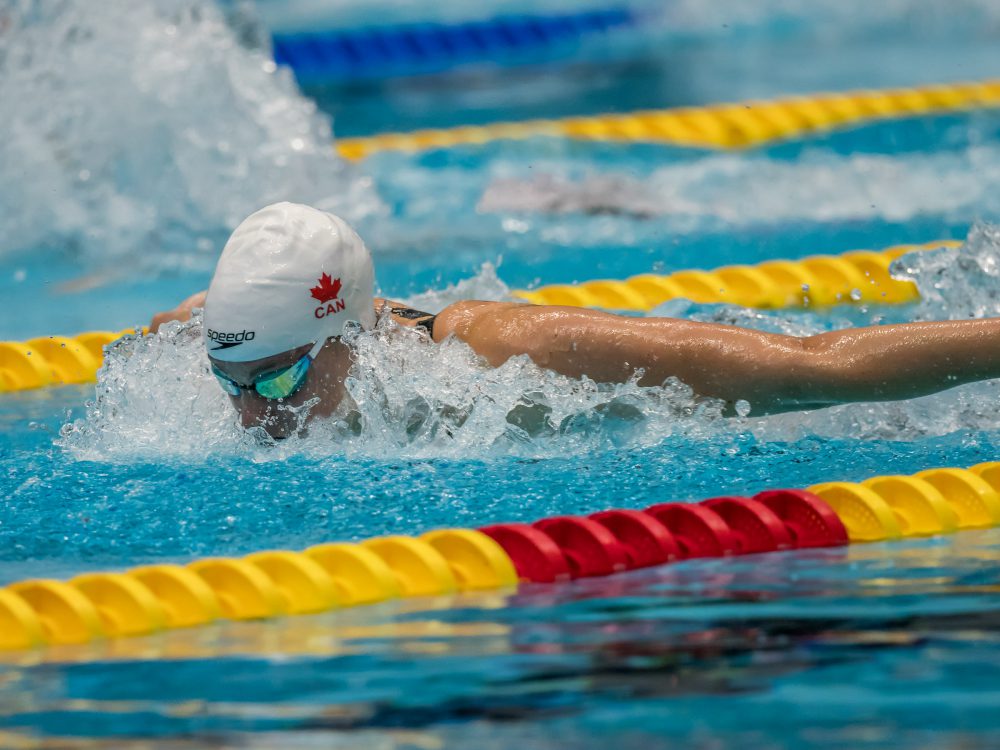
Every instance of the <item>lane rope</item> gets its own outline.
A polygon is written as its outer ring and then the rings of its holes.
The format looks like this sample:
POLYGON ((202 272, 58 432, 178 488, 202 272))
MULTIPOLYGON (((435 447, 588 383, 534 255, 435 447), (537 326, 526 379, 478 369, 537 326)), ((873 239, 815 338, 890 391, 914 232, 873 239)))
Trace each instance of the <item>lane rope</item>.
POLYGON ((0 392, 23 390, 72 384, 94 383, 103 359, 103 349, 125 335, 135 335, 137 329, 129 329, 120 332, 94 331, 78 334, 72 337, 58 336, 37 337, 26 341, 0 341, 0 392))
MULTIPOLYGON (((766 309, 821 307, 838 304, 906 304, 920 298, 913 282, 893 279, 888 271, 892 260, 910 252, 962 246, 958 240, 940 240, 918 245, 900 245, 878 251, 860 250, 837 255, 817 255, 798 260, 771 260, 752 265, 731 265, 709 271, 687 270, 665 275, 643 274, 623 280, 600 280, 571 284, 548 285, 532 290, 515 290, 512 294, 534 304, 563 305, 646 312, 671 299, 686 298, 698 303, 726 303, 766 309)), ((56 336, 40 337, 25 341, 0 341, 0 392, 94 382, 106 347, 125 334, 135 334, 134 329, 120 332, 92 331, 70 337, 56 336)))
POLYGON ((351 543, 322 543, 302 551, 270 550, 235 558, 206 558, 185 564, 148 564, 118 572, 84 573, 69 580, 31 579, 0 587, 0 649, 11 650, 86 643, 205 625, 222 620, 262 620, 364 605, 392 599, 436 596, 472 591, 512 591, 521 583, 559 583, 581 578, 598 577, 695 558, 734 556, 946 534, 1000 525, 1000 462, 984 462, 968 468, 931 468, 909 476, 878 476, 860 482, 828 481, 803 489, 772 489, 751 496, 721 496, 690 503, 659 503, 643 510, 613 509, 582 516, 570 515, 546 518, 533 523, 501 523, 474 529, 439 529, 416 536, 395 535, 351 543))
POLYGON ((317 84, 437 73, 472 63, 513 64, 575 53, 580 42, 611 33, 618 29, 636 26, 640 19, 626 7, 612 7, 549 16, 511 15, 452 24, 432 23, 411 23, 398 25, 274 34, 273 53, 276 64, 290 66, 301 84, 317 84))
POLYGON ((642 274, 622 280, 605 279, 569 284, 546 285, 533 290, 515 290, 513 294, 534 304, 561 305, 647 312, 670 299, 683 298, 700 303, 726 303, 755 308, 776 309, 826 307, 839 304, 906 304, 920 299, 917 287, 911 281, 894 279, 890 274, 890 263, 909 252, 961 247, 962 242, 955 240, 939 240, 930 243, 900 245, 876 251, 866 250, 851 251, 840 255, 816 255, 797 260, 770 260, 752 265, 729 265, 709 271, 686 270, 664 275, 642 274))
POLYGON ((741 149, 872 121, 991 108, 1000 105, 1000 79, 882 90, 865 90, 779 98, 773 100, 641 111, 630 113, 511 122, 383 134, 337 140, 336 149, 345 158, 355 160, 383 151, 420 151, 465 145, 483 144, 501 140, 520 140, 537 137, 564 137, 578 140, 657 143, 712 149, 741 149))

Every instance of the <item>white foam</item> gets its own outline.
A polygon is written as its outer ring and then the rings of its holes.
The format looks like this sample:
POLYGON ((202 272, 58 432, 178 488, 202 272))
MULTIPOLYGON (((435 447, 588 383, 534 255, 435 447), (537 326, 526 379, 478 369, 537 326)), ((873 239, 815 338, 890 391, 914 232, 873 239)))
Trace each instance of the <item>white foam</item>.
POLYGON ((347 386, 358 410, 348 419, 315 423, 307 435, 274 444, 256 431, 243 432, 237 425, 233 409, 208 370, 200 335, 200 315, 187 324, 169 324, 158 335, 122 341, 100 372, 96 400, 87 404, 85 417, 64 426, 59 443, 79 460, 120 460, 129 457, 199 461, 214 454, 245 454, 265 461, 302 453, 326 455, 337 453, 389 457, 483 457, 496 454, 553 455, 576 454, 605 447, 657 442, 670 433, 709 431, 720 421, 721 404, 695 399, 688 387, 672 382, 661 388, 641 388, 633 382, 608 386, 571 379, 537 367, 524 357, 514 358, 498 368, 486 367, 466 345, 453 339, 436 346, 415 330, 401 328, 384 319, 374 331, 347 336, 357 359, 347 386))
POLYGON ((661 167, 644 179, 617 173, 583 174, 570 162, 532 163, 531 176, 523 176, 527 168, 497 164, 494 176, 479 200, 478 210, 490 213, 558 213, 616 214, 637 217, 658 217, 657 228, 661 232, 664 224, 680 232, 710 228, 785 223, 805 220, 822 222, 875 219, 903 222, 918 216, 938 216, 963 220, 1000 213, 1000 147, 977 144, 964 149, 925 153, 840 155, 824 149, 808 150, 795 160, 739 155, 714 155, 661 167))
MULTIPOLYGON (((75 458, 118 461, 128 457, 201 461, 210 455, 239 453, 264 461, 298 454, 475 458, 510 454, 535 457, 581 455, 600 449, 654 445, 673 435, 692 442, 726 441, 748 431, 763 441, 785 441, 807 436, 911 440, 963 430, 1000 430, 1000 410, 996 409, 998 381, 984 382, 905 402, 848 405, 816 411, 755 418, 751 404, 748 418, 723 419, 721 403, 696 398, 689 388, 676 381, 648 389, 635 384, 603 385, 567 378, 539 368, 522 356, 494 369, 484 365, 468 347, 456 340, 431 345, 421 333, 382 321, 375 331, 348 335, 357 359, 348 388, 357 406, 355 417, 315 424, 306 436, 275 444, 238 428, 232 408, 208 372, 197 317, 190 324, 169 324, 160 335, 128 340, 117 346, 100 373, 96 400, 87 405, 84 417, 64 427, 60 442, 75 458)), ((903 264, 921 287, 933 289, 917 309, 917 317, 967 317, 973 312, 1000 314, 1000 229, 985 224, 972 229, 966 248, 906 256, 903 264)), ((874 323, 882 313, 878 307, 849 316, 752 311, 735 308, 689 308, 685 316, 802 335, 845 326, 860 315, 874 323)), ((506 293, 487 268, 464 288, 502 298, 506 293)))
POLYGON ((242 46, 216 6, 205 0, 110 0, 98 3, 81 0, 23 0, 3 10, 5 27, 0 28, 0 101, 5 103, 0 131, 0 247, 5 253, 46 247, 69 248, 86 260, 112 263, 125 258, 135 267, 209 268, 228 231, 253 210, 278 200, 305 202, 342 213, 355 220, 379 208, 370 185, 333 154, 330 120, 318 113, 315 104, 299 94, 287 69, 276 69, 266 50, 242 46))

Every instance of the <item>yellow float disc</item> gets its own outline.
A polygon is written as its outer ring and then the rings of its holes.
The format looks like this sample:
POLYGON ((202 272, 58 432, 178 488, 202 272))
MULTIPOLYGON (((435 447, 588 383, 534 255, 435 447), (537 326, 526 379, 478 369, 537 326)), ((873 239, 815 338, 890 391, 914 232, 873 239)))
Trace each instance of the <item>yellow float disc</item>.
POLYGON ((330 543, 313 546, 305 550, 304 554, 323 567, 333 581, 343 605, 350 606, 377 602, 400 596, 399 584, 395 575, 383 559, 370 550, 358 544, 330 543))
POLYGON ((573 306, 580 307, 599 307, 602 300, 589 293, 583 286, 563 285, 549 285, 530 292, 517 292, 518 295, 536 304, 573 306))
POLYGON ((876 492, 890 507, 896 514, 903 536, 917 536, 944 533, 952 533, 957 529, 958 519, 956 513, 934 486, 918 478, 907 476, 883 476, 865 480, 862 484, 876 492))
POLYGON ((783 306, 822 306, 832 304, 835 300, 834 295, 824 288, 817 277, 807 269, 797 262, 788 260, 772 260, 758 264, 757 269, 777 284, 784 297, 783 306))
POLYGON ((209 623, 221 617, 221 609, 219 601, 214 592, 204 579, 187 567, 169 564, 162 564, 139 567, 125 573, 136 579, 148 588, 159 601, 165 612, 167 627, 176 628, 195 626, 209 623))
POLYGON ((652 274, 643 274, 628 278, 627 282, 634 290, 643 296, 646 306, 645 310, 650 310, 669 300, 678 298, 683 296, 682 289, 667 276, 652 274))
POLYGON ((691 139, 687 142, 693 145, 733 147, 739 144, 741 136, 732 126, 707 109, 689 108, 680 108, 672 111, 674 115, 685 125, 692 134, 691 139))
POLYGON ((970 471, 984 479, 995 491, 1000 492, 1000 461, 995 462, 986 462, 978 464, 969 468, 970 471))
POLYGON ((635 114, 634 119, 642 123, 645 127, 651 141, 657 142, 688 143, 695 137, 689 126, 671 112, 661 111, 648 111, 635 114))
POLYGON ((436 530, 423 534, 420 538, 439 552, 445 559, 450 567, 461 590, 480 589, 491 589, 517 585, 518 578, 512 562, 506 552, 493 539, 478 531, 463 529, 436 530))
POLYGON ((889 269, 892 259, 884 253, 869 251, 854 251, 845 253, 842 257, 853 265, 865 276, 867 283, 860 289, 863 300, 879 303, 898 304, 916 301, 920 298, 918 288, 913 282, 894 279, 890 274, 889 269))
POLYGON ((861 271, 849 262, 840 257, 830 256, 812 256, 799 261, 804 268, 812 273, 833 298, 831 304, 850 304, 855 301, 852 295, 856 292, 862 292, 867 285, 867 279, 861 271))
POLYGON ((322 566, 304 554, 286 551, 266 551, 249 555, 244 559, 264 571, 286 599, 288 614, 316 613, 329 610, 338 606, 339 600, 333 581, 322 566))
POLYGON ((13 584, 7 588, 19 595, 34 611, 41 622, 45 639, 49 644, 78 644, 87 642, 104 635, 99 615, 93 604, 77 589, 64 582, 45 579, 34 579, 13 584))
POLYGON ((72 384, 90 382, 94 382, 101 360, 96 360, 82 344, 73 339, 57 336, 33 338, 25 343, 36 352, 40 352, 51 368, 53 382, 72 384))
POLYGON ((892 510, 881 497, 869 488, 862 485, 848 482, 830 482, 812 486, 806 490, 824 499, 841 519, 852 541, 875 541, 898 538, 901 534, 898 522, 892 510))
POLYGON ((17 342, 0 342, 0 382, 5 390, 18 390, 42 387, 48 385, 52 382, 52 370, 47 360, 39 353, 25 343, 17 342))
POLYGON ((190 563, 188 567, 205 580, 218 597, 224 616, 237 620, 270 618, 285 613, 285 602, 279 590, 267 575, 259 568, 244 560, 223 558, 211 558, 190 563))
POLYGON ((991 527, 1000 522, 1000 496, 982 477, 968 470, 955 468, 939 468, 918 472, 916 476, 928 482, 937 488, 957 513, 959 528, 976 528, 991 527))
POLYGON ((792 109, 784 106, 780 103, 764 101, 753 101, 747 105, 757 116, 769 122, 777 139, 796 135, 809 127, 808 121, 792 109))
POLYGON ((720 105, 712 108, 713 113, 722 120, 730 125, 739 135, 737 143, 742 146, 772 140, 780 136, 779 130, 772 125, 768 119, 760 117, 750 108, 745 105, 720 105))
POLYGON ((425 542, 414 538, 403 536, 392 536, 363 541, 362 545, 383 559, 396 576, 402 596, 407 597, 454 593, 457 586, 455 579, 446 561, 435 549, 425 542))
POLYGON ((120 333, 105 331, 92 331, 77 335, 73 338, 88 351, 98 365, 103 361, 104 347, 120 338, 120 333))
POLYGON ((160 602, 149 589, 136 579, 120 573, 94 573, 80 575, 70 580, 69 584, 83 593, 94 605, 100 617, 104 631, 109 636, 132 636, 150 634, 166 626, 166 614, 160 602))
POLYGON ((771 277, 754 267, 742 265, 733 265, 715 269, 714 274, 720 278, 725 286, 730 302, 748 307, 769 309, 783 307, 787 296, 784 291, 771 277))
POLYGON ((28 648, 40 645, 44 642, 44 637, 42 625, 36 613, 24 599, 9 589, 0 589, 0 650, 28 648))
POLYGON ((580 286, 600 302, 598 306, 607 309, 641 311, 648 309, 644 296, 634 289, 626 282, 610 280, 586 282, 580 286))
POLYGON ((723 280, 711 272, 694 270, 677 272, 670 275, 668 279, 681 289, 681 296, 697 303, 717 303, 730 301, 727 289, 723 280))

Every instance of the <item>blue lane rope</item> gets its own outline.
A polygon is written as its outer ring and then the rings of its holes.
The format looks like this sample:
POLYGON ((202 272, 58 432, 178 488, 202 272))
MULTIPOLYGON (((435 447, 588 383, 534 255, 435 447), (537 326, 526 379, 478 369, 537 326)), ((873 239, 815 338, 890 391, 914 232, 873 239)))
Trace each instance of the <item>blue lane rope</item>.
POLYGON ((318 32, 274 35, 273 52, 276 63, 291 67, 301 82, 341 81, 436 72, 473 62, 509 62, 566 49, 583 38, 634 25, 638 19, 628 8, 620 7, 554 16, 506 16, 488 20, 449 25, 429 23, 318 32))

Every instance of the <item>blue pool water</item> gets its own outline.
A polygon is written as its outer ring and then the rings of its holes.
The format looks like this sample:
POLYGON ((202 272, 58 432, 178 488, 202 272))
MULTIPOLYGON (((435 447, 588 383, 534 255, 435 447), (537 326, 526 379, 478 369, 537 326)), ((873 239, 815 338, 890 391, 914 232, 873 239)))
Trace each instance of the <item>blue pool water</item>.
MULTIPOLYGON (((410 155, 384 153, 353 167, 333 157, 327 120, 263 55, 242 48, 211 5, 180 13, 155 2, 95 6, 42 1, 20 15, 0 73, 0 100, 24 102, 0 127, 0 295, 6 303, 0 338, 15 338, 135 324, 205 284, 226 231, 250 209, 279 197, 319 203, 349 215, 373 248, 381 290, 433 310, 464 296, 503 300, 516 287, 966 237, 966 247, 902 259, 898 269, 918 281, 925 299, 916 306, 766 313, 673 301, 657 312, 802 334, 877 322, 1000 315, 1000 145, 997 112, 914 118, 733 154, 650 146, 584 144, 544 139, 410 155)), ((0 745, 151 747, 475 747, 981 747, 1000 743, 996 711, 998 531, 925 540, 682 564, 557 587, 525 587, 519 593, 400 603, 269 623, 238 624, 65 650, 0 656, 0 745)), ((485 371, 454 341, 434 350, 391 328, 359 337, 352 392, 362 406, 361 426, 322 424, 307 437, 269 446, 236 428, 222 392, 206 373, 196 321, 157 338, 127 341, 111 353, 98 385, 0 395, 0 582, 309 544, 706 497, 994 460, 1000 453, 999 383, 987 382, 908 402, 860 405, 774 417, 722 418, 718 404, 696 399, 683 385, 598 387, 561 378, 519 361, 485 371)), ((908 64, 853 67, 830 57, 800 72, 804 88, 888 85, 947 79, 993 75, 974 50, 995 40, 998 18, 987 3, 967 2, 937 27, 936 43, 956 54, 939 64, 900 19, 922 19, 918 5, 899 3, 867 25, 816 2, 831 40, 847 38, 871 60, 891 44, 908 64)), ((708 8, 685 38, 724 60, 731 47, 758 52, 757 93, 779 93, 791 73, 773 52, 808 44, 813 33, 768 2, 735 38, 718 30, 708 8)), ((695 97, 673 87, 652 106, 742 96, 706 85, 695 97)), ((442 79, 437 83, 463 105, 434 115, 462 123, 472 93, 442 79)), ((392 127, 394 104, 387 95, 379 123, 375 106, 356 119, 371 130, 392 127)), ((530 85, 555 89, 576 71, 550 71, 530 85)), ((736 79, 691 73, 688 86, 736 79)), ((626 87, 656 96, 624 67, 626 87)), ((589 111, 616 107, 582 97, 589 111)))

